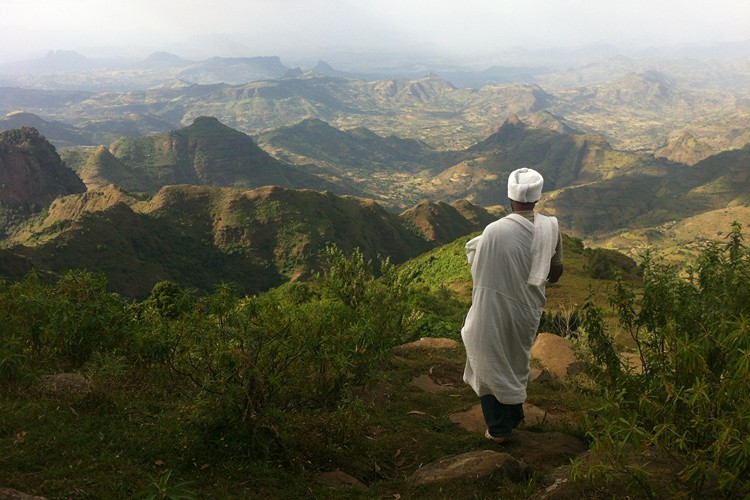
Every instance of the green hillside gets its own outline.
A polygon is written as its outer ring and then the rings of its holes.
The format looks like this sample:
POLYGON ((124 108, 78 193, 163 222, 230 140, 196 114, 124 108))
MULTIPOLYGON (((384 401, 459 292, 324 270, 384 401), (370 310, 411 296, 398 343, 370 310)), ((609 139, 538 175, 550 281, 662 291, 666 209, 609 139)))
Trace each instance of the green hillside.
MULTIPOLYGON (((748 205, 748 165, 750 161, 750 151, 747 147, 741 150, 724 152, 690 166, 675 164, 661 165, 656 163, 650 171, 638 170, 595 183, 569 187, 551 194, 545 202, 545 207, 555 213, 569 230, 592 239, 612 238, 615 234, 651 228, 657 231, 660 226, 714 211, 748 205)), ((743 217, 740 222, 746 223, 747 219, 743 217)))
POLYGON ((307 119, 295 125, 281 128, 261 134, 258 138, 259 145, 280 159, 298 165, 314 165, 315 169, 306 168, 336 183, 344 184, 383 203, 403 208, 419 202, 421 194, 413 189, 413 177, 427 177, 457 162, 464 155, 459 152, 439 151, 420 141, 400 138, 394 135, 383 137, 363 127, 347 130, 340 130, 318 119, 307 119))
MULTIPOLYGON (((586 302, 592 291, 594 300, 602 306, 606 305, 606 293, 612 285, 613 278, 619 274, 626 282, 637 284, 641 279, 635 262, 630 258, 616 251, 586 248, 581 241, 563 234, 564 274, 559 283, 547 285, 547 311, 569 313, 576 307, 586 302)), ((434 290, 447 289, 466 302, 470 302, 472 283, 470 271, 466 256, 465 246, 468 240, 480 233, 474 233, 432 250, 405 263, 404 268, 413 274, 415 282, 434 290)))
MULTIPOLYGON (((214 118, 200 117, 190 126, 170 132, 135 138, 124 137, 113 143, 109 149, 114 157, 138 176, 134 183, 145 184, 151 194, 166 185, 179 184, 255 187, 274 184, 289 187, 307 187, 317 189, 329 188, 338 191, 337 186, 275 159, 259 148, 250 137, 224 125, 214 118)), ((108 182, 127 181, 113 171, 111 180, 105 165, 100 165, 98 174, 108 182)), ((119 187, 130 190, 137 190, 137 186, 126 184, 119 187)))
MULTIPOLYGON (((222 282, 231 283, 244 293, 254 293, 289 280, 308 279, 319 268, 323 250, 332 243, 348 253, 357 248, 369 259, 389 258, 393 263, 401 263, 443 242, 428 235, 431 225, 441 225, 441 218, 421 220, 418 231, 413 218, 392 214, 371 200, 308 190, 291 190, 275 187, 246 190, 203 186, 177 185, 163 188, 153 197, 146 199, 135 198, 114 186, 92 189, 82 195, 63 197, 51 205, 45 217, 28 223, 10 243, 14 254, 27 257, 40 269, 59 273, 69 268, 104 271, 111 288, 127 296, 143 297, 157 281, 167 280, 202 290, 210 290, 222 282)), ((452 215, 449 233, 437 231, 444 238, 458 236, 478 230, 490 216, 483 209, 464 203, 457 209, 449 206, 452 215)), ((17 273, 7 273, 7 277, 18 279, 17 273)))

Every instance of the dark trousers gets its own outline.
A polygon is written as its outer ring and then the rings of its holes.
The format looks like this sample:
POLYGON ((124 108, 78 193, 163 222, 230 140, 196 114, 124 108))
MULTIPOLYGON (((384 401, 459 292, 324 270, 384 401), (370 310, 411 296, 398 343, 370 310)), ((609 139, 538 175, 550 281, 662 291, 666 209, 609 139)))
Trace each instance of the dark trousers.
POLYGON ((517 427, 524 418, 523 405, 519 404, 509 405, 498 402, 496 398, 492 395, 485 395, 480 397, 483 414, 486 423, 490 434, 495 437, 506 436, 510 435, 513 429, 517 427))

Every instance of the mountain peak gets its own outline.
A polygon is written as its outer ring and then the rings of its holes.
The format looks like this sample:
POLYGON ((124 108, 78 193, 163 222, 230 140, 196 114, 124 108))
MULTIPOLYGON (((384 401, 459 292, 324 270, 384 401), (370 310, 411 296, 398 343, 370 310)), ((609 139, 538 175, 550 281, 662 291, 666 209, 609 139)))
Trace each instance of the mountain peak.
POLYGON ((501 130, 504 127, 523 128, 524 124, 519 118, 516 113, 512 112, 509 116, 501 126, 501 130))
POLYGON ((0 202, 11 208, 36 206, 37 210, 48 206, 50 202, 59 196, 85 191, 85 186, 75 173, 62 162, 54 146, 47 141, 34 127, 23 127, 0 132, 0 163, 3 167, 0 171, 0 183, 4 187, 0 192, 0 202))
POLYGON ((188 62, 180 57, 171 53, 160 51, 152 53, 152 54, 144 60, 144 65, 153 68, 163 68, 178 67, 186 65, 188 62))

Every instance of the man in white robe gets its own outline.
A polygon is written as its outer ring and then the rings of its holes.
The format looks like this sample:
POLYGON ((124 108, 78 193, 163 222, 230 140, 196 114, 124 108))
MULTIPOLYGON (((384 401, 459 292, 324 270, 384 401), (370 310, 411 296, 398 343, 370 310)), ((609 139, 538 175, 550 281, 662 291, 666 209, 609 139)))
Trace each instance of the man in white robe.
POLYGON ((532 169, 522 168, 511 173, 508 182, 508 196, 511 201, 512 213, 488 225, 480 236, 467 243, 466 248, 473 280, 472 304, 462 329, 462 337, 468 355, 463 380, 472 387, 480 399, 487 428, 485 436, 497 442, 508 442, 512 431, 524 418, 522 405, 526 398, 526 389, 530 368, 530 352, 546 301, 545 282, 555 283, 563 273, 561 237, 556 218, 534 213, 534 206, 541 196, 544 178, 532 169))

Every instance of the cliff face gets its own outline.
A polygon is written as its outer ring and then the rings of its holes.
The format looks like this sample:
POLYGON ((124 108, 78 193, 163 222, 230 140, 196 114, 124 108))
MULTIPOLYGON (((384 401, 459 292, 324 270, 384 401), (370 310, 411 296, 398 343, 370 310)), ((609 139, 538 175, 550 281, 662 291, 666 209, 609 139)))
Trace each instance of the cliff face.
POLYGON ((36 129, 29 127, 0 132, 0 204, 11 209, 22 209, 34 211, 47 207, 57 197, 70 194, 85 192, 86 187, 77 175, 62 162, 54 146, 47 141, 36 129))

